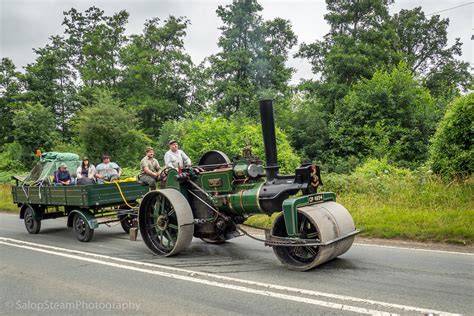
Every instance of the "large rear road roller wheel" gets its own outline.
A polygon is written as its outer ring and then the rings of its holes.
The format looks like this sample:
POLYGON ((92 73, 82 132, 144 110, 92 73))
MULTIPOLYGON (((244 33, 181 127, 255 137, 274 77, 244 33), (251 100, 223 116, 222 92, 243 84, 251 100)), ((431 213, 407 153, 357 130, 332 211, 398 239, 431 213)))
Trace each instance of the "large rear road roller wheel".
POLYGON ((154 253, 161 255, 170 256, 178 253, 188 247, 193 237, 194 231, 194 225, 192 211, 190 206, 185 197, 178 191, 174 189, 162 189, 164 190, 152 191, 146 194, 142 201, 139 211, 139 224, 140 232, 145 243, 154 253))
MULTIPOLYGON (((335 202, 327 202, 298 208, 298 234, 300 239, 310 239, 317 243, 326 243, 330 241, 350 234, 354 232, 355 228, 353 220, 348 211, 341 205, 335 202)), ((309 270, 346 252, 352 245, 355 236, 352 235, 348 237, 325 246, 273 246, 274 253, 282 264, 292 270, 303 271, 309 270)), ((284 218, 282 212, 275 220, 272 226, 272 235, 279 237, 288 237, 284 218)))

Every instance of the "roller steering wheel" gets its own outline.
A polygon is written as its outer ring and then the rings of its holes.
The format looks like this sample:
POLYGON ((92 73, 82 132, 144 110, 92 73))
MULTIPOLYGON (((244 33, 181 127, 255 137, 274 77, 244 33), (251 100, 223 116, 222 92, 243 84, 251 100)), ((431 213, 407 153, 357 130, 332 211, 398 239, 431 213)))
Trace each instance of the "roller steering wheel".
POLYGON ((169 171, 169 170, 173 169, 170 167, 165 167, 160 173, 158 178, 162 180, 162 181, 166 179, 168 175, 169 171))

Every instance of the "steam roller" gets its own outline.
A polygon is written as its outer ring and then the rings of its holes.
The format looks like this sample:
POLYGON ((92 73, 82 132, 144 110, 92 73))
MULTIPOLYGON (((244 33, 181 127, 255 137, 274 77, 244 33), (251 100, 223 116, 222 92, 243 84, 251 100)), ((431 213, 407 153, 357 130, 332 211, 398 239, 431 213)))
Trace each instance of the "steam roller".
POLYGON ((265 166, 259 158, 254 156, 249 147, 244 148, 241 156, 232 161, 223 152, 216 150, 206 152, 201 158, 197 166, 188 166, 182 170, 168 169, 163 170, 161 188, 146 194, 141 202, 139 212, 139 228, 143 239, 148 248, 157 254, 167 256, 175 255, 187 248, 194 236, 209 244, 221 244, 232 238, 244 235, 261 241, 267 246, 272 247, 276 256, 285 267, 299 271, 307 271, 341 255, 349 250, 358 231, 349 212, 342 205, 337 203, 335 194, 330 192, 318 192, 318 188, 322 183, 319 167, 307 162, 295 169, 294 175, 279 175, 272 100, 262 100, 260 104, 260 110, 266 162, 265 166), (243 223, 250 215, 265 214, 270 215, 278 213, 270 229, 264 231, 265 239, 251 234, 243 223))

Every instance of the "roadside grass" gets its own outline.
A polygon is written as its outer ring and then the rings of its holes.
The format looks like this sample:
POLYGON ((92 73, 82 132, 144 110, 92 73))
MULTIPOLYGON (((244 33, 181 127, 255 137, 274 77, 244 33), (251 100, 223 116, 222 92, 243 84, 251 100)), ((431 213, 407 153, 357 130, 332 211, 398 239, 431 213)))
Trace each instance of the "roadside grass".
MULTIPOLYGON (((360 174, 346 175, 327 175, 323 178, 325 185, 322 191, 334 191, 337 195, 337 201, 346 207, 353 216, 357 228, 362 230, 361 236, 374 238, 403 239, 421 241, 434 241, 465 245, 474 243, 474 182, 472 178, 460 183, 447 184, 435 177, 409 173, 401 175, 376 175, 372 177, 361 176, 360 174)), ((270 228, 275 216, 255 215, 246 220, 246 224, 263 228, 270 228)))
MULTIPOLYGON (((337 201, 346 207, 353 216, 357 228, 362 229, 361 236, 375 238, 392 238, 422 241, 444 242, 465 245, 474 243, 474 178, 472 177, 462 182, 445 183, 440 179, 423 172, 413 172, 405 170, 390 170, 386 173, 375 172, 360 170, 350 175, 341 175, 333 174, 323 175, 324 185, 320 191, 331 191, 337 193, 337 201)), ((11 183, 0 183, 0 211, 18 212, 17 206, 12 202, 11 191, 11 183)), ((270 228, 274 218, 279 214, 275 213, 271 216, 263 215, 253 215, 245 223, 260 228, 270 228)), ((139 172, 134 169, 125 169, 124 176, 133 176, 139 172)))
POLYGON ((0 185, 0 211, 14 212, 18 212, 19 210, 16 204, 14 204, 12 200, 11 189, 11 184, 3 183, 1 184, 0 185))

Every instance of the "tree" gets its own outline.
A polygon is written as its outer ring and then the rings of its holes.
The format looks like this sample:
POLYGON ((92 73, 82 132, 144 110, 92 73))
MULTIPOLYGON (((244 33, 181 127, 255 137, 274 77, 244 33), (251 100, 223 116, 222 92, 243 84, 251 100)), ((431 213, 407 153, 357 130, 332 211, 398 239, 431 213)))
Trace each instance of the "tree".
POLYGON ((366 79, 354 85, 341 103, 337 105, 334 117, 330 127, 330 135, 336 147, 336 155, 340 157, 354 156, 364 160, 369 157, 378 158, 388 157, 389 162, 404 166, 415 167, 427 159, 427 151, 429 139, 433 132, 435 113, 434 102, 428 91, 416 82, 407 66, 402 63, 390 72, 384 71, 377 71, 370 80, 366 79))
POLYGON ((98 159, 104 152, 112 155, 113 159, 122 165, 129 166, 135 166, 140 159, 146 146, 151 145, 152 141, 140 130, 135 127, 137 123, 137 119, 133 113, 125 108, 119 101, 112 96, 111 92, 104 90, 96 90, 93 103, 90 107, 85 107, 78 113, 74 123, 77 141, 84 149, 86 154, 93 159, 98 159))
POLYGON ((125 26, 128 21, 129 14, 123 10, 109 17, 107 16, 102 17, 101 23, 88 32, 84 34, 84 41, 82 51, 84 58, 84 63, 81 72, 82 78, 88 87, 104 86, 110 88, 114 87, 118 82, 120 70, 119 67, 119 52, 125 42, 125 26))
MULTIPOLYGON (((251 146, 254 155, 265 161, 263 138, 260 125, 253 122, 249 119, 241 116, 228 119, 221 117, 216 118, 205 114, 178 122, 168 121, 163 127, 163 131, 160 137, 161 148, 165 148, 168 141, 172 138, 178 139, 182 147, 191 158, 193 162, 197 162, 204 153, 210 150, 219 150, 227 154, 231 159, 238 155, 242 155, 242 149, 246 146, 251 146)), ((281 173, 293 173, 295 168, 299 165, 300 160, 289 143, 287 137, 278 127, 276 131, 278 157, 281 173)))
POLYGON ((16 68, 12 60, 8 58, 2 58, 0 65, 0 147, 5 143, 13 142, 13 125, 11 124, 14 113, 14 104, 18 99, 22 91, 22 85, 20 81, 20 73, 16 71, 16 68))
POLYGON ((329 132, 328 127, 330 118, 326 114, 324 107, 318 98, 308 94, 300 96, 295 96, 292 100, 293 104, 290 113, 286 114, 286 121, 284 120, 283 124, 278 119, 278 126, 283 127, 291 136, 293 148, 298 148, 300 155, 306 159, 319 162, 326 161, 328 152, 324 150, 329 147, 329 132))
POLYGON ((125 26, 128 21, 129 14, 123 10, 111 16, 104 15, 104 11, 94 6, 88 9, 83 13, 78 11, 74 8, 64 13, 64 20, 62 24, 65 26, 65 41, 70 57, 69 61, 72 67, 75 71, 74 76, 82 81, 84 85, 82 93, 89 101, 95 87, 106 87, 110 88, 115 86, 119 80, 120 71, 119 58, 119 53, 126 41, 125 30, 125 26))
POLYGON ((303 87, 310 88, 310 92, 318 94, 323 101, 327 111, 331 113, 336 103, 344 97, 352 85, 360 79, 370 79, 376 70, 382 68, 388 68, 399 63, 400 57, 396 49, 398 40, 389 16, 388 7, 390 0, 362 1, 344 1, 326 0, 328 13, 324 16, 330 27, 329 33, 325 35, 323 40, 309 44, 303 43, 296 57, 307 58, 311 64, 313 72, 320 80, 307 83, 303 87))
POLYGON ((61 133, 63 140, 69 140, 71 135, 69 124, 69 120, 78 108, 79 104, 75 99, 76 89, 72 72, 69 66, 69 53, 63 38, 54 35, 51 39, 51 43, 42 48, 34 50, 37 55, 35 63, 28 64, 26 68, 26 73, 23 78, 27 90, 23 98, 27 101, 35 103, 39 102, 54 113, 55 121, 53 128, 57 128, 61 133))
POLYGON ((185 51, 183 41, 189 21, 182 18, 176 18, 171 16, 160 25, 160 20, 156 18, 146 22, 143 34, 132 36, 130 43, 121 52, 121 62, 124 66, 123 73, 123 79, 119 86, 120 95, 122 99, 126 100, 127 105, 137 111, 142 126, 147 133, 156 137, 159 133, 162 123, 169 119, 175 119, 181 117, 190 110, 198 111, 201 107, 196 104, 191 105, 191 98, 193 94, 192 83, 194 68, 191 58, 185 51))
POLYGON ((430 150, 430 162, 432 170, 448 179, 459 178, 466 176, 472 175, 474 171, 474 149, 473 145, 474 135, 474 92, 459 98, 451 103, 439 125, 433 138, 430 150))
POLYGON ((440 19, 440 15, 434 15, 430 18, 427 18, 421 8, 419 7, 410 10, 402 10, 393 17, 400 44, 399 49, 404 55, 407 62, 414 74, 424 79, 425 86, 429 88, 433 97, 443 100, 442 106, 446 104, 455 97, 459 95, 460 89, 465 90, 472 87, 472 76, 468 70, 469 64, 455 59, 456 56, 461 56, 462 52, 461 48, 462 44, 458 37, 452 46, 448 47, 447 29, 449 25, 449 19, 440 19))
POLYGON ((48 151, 52 148, 58 137, 55 127, 55 122, 54 115, 50 110, 39 103, 25 103, 18 109, 14 111, 13 123, 14 129, 13 135, 16 142, 21 145, 21 161, 31 162, 34 158, 35 153, 38 148, 44 151, 48 151))
POLYGON ((288 83, 294 70, 285 66, 289 51, 296 43, 296 35, 292 32, 290 22, 279 18, 264 22, 260 14, 262 7, 256 0, 240 0, 224 7, 220 5, 216 12, 224 24, 220 29, 222 33, 217 44, 221 51, 209 58, 210 65, 210 73, 212 85, 210 93, 210 99, 215 102, 217 110, 227 116, 240 111, 251 117, 256 115, 256 101, 263 93, 275 96, 284 95, 289 93, 288 83))

